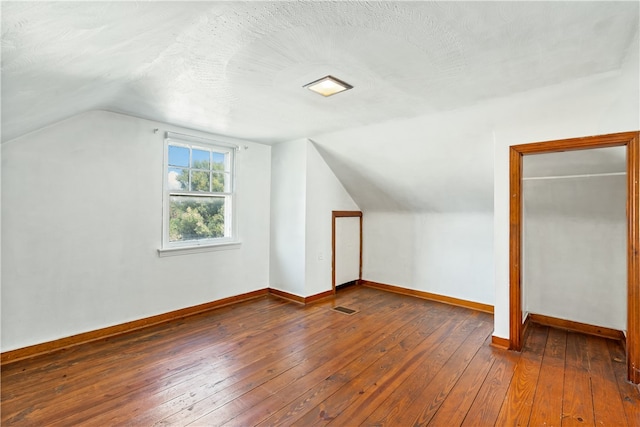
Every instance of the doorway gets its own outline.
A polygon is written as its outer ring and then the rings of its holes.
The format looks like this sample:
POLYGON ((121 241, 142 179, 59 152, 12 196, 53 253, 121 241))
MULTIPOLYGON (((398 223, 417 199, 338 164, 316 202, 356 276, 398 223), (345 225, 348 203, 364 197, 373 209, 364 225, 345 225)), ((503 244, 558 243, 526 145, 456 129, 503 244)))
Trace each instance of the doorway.
POLYGON ((639 146, 640 132, 628 132, 598 136, 519 145, 510 147, 510 288, 510 315, 509 348, 520 352, 523 344, 522 289, 521 273, 522 255, 522 176, 523 156, 527 155, 620 146, 626 147, 627 178, 626 182, 627 246, 627 374, 629 381, 636 384, 640 383, 640 183, 640 159, 639 146))
POLYGON ((362 211, 332 211, 332 287, 334 294, 337 286, 359 282, 362 278, 362 211))

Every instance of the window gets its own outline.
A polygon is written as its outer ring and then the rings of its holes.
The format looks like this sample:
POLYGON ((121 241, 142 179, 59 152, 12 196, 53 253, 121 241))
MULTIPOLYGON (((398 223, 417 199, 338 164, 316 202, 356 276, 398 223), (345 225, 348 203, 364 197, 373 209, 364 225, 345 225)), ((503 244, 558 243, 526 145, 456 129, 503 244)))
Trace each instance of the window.
POLYGON ((164 185, 165 200, 163 248, 173 248, 220 244, 235 241, 233 224, 234 172, 234 148, 225 146, 168 137, 166 141, 164 185))

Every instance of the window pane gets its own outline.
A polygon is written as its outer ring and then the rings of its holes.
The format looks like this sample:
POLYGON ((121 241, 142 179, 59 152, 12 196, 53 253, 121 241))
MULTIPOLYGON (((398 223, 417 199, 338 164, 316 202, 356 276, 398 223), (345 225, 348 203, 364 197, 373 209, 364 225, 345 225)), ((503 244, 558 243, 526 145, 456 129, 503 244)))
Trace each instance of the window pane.
POLYGON ((184 190, 188 189, 189 175, 188 169, 175 168, 171 167, 168 170, 168 186, 170 190, 184 190))
POLYGON ((225 167, 226 161, 228 154, 216 152, 213 152, 213 165, 212 169, 215 171, 225 171, 229 169, 225 167))
POLYGON ((203 191, 208 192, 210 191, 209 186, 209 172, 199 171, 191 171, 191 191, 203 191))
POLYGON ((208 151, 193 149, 192 152, 192 168, 208 170, 210 169, 209 164, 210 160, 209 158, 210 152, 208 151))
POLYGON ((178 196, 170 196, 170 208, 169 239, 171 242, 217 238, 225 237, 225 215, 224 211, 225 203, 225 197, 200 197, 178 196))
POLYGON ((168 161, 170 166, 174 166, 187 167, 189 166, 189 148, 177 146, 169 145, 168 150, 168 161))
POLYGON ((227 174, 223 173, 217 173, 213 172, 212 175, 212 192, 230 192, 228 188, 228 183, 227 174))

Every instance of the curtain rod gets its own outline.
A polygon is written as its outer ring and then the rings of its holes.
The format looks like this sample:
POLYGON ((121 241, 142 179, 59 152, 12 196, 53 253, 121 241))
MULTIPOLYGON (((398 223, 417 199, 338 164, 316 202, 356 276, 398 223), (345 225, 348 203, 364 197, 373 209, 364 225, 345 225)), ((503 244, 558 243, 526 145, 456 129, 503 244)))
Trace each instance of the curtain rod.
MULTIPOLYGON (((192 135, 182 133, 173 131, 166 131, 166 138, 171 138, 172 135, 178 137, 178 139, 184 138, 190 140, 197 142, 202 142, 219 145, 226 146, 233 148, 239 151, 248 149, 248 145, 241 146, 212 138, 203 137, 192 135)), ((154 133, 158 133, 160 129, 158 128, 154 128, 154 133)))

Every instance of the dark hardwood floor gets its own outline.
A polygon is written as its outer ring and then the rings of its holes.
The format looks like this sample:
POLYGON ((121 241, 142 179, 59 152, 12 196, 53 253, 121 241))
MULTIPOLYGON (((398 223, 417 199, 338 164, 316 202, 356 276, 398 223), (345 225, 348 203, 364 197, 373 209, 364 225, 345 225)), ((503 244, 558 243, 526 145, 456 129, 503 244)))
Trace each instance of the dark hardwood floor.
POLYGON ((341 290, 335 300, 328 300, 304 307, 272 297, 264 297, 159 326, 5 366, 2 370, 1 425, 73 426, 229 425, 234 426, 300 425, 479 426, 503 425, 558 426, 581 425, 640 426, 640 397, 638 389, 625 381, 624 350, 619 342, 532 325, 522 353, 506 352, 489 346, 493 325, 492 315, 358 286, 341 290), (348 316, 330 309, 338 304, 358 311, 348 316))

